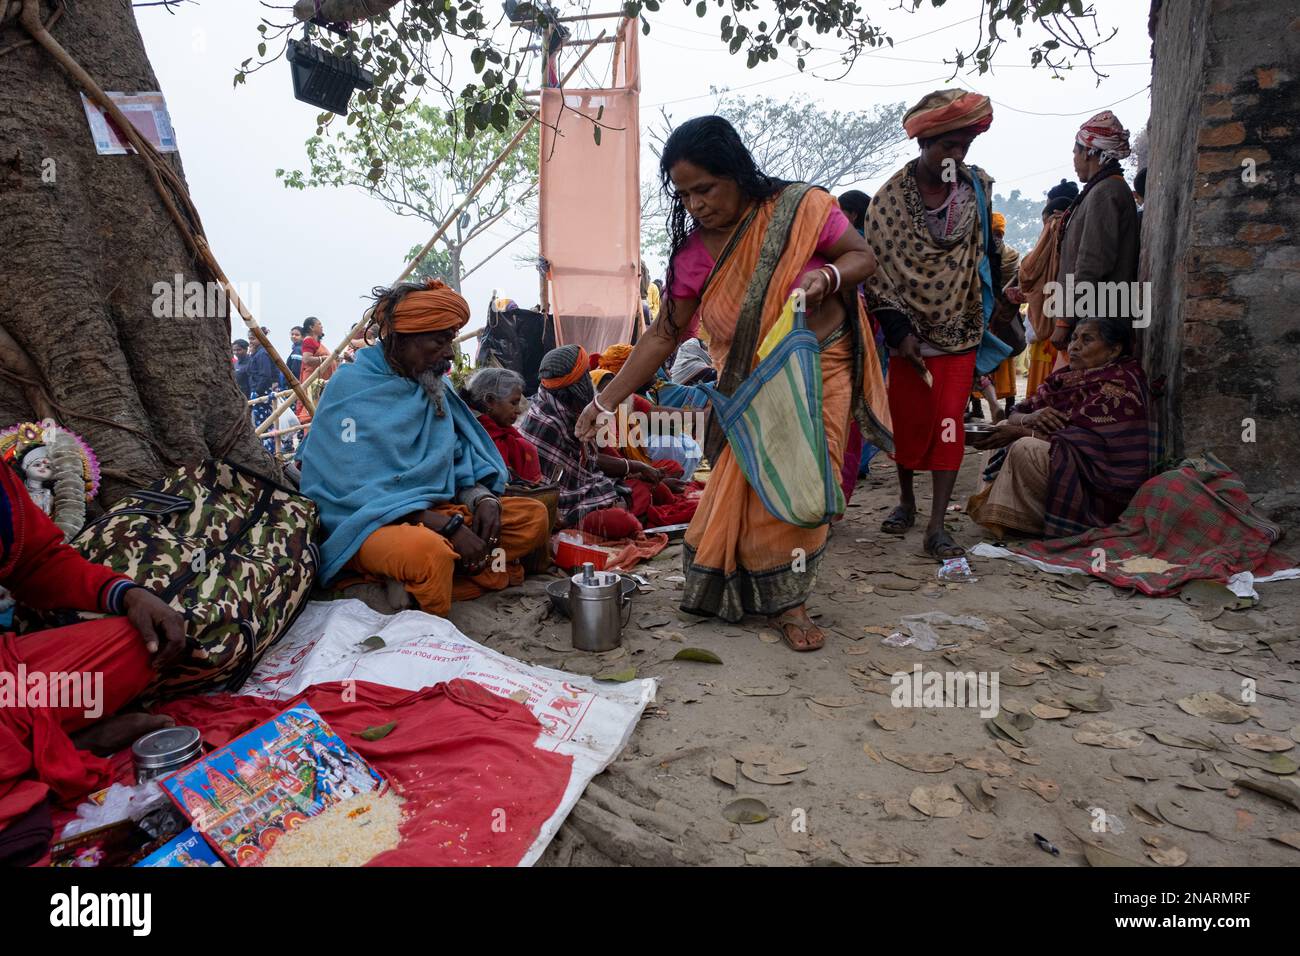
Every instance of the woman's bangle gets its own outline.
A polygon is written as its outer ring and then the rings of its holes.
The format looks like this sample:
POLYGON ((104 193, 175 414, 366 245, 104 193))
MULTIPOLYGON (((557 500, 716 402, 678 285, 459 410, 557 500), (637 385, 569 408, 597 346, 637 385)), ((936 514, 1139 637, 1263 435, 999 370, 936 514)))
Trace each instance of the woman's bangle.
POLYGON ((597 407, 598 411, 608 415, 613 415, 614 412, 604 407, 599 401, 599 397, 598 394, 593 396, 592 403, 597 407))
POLYGON ((624 477, 627 477, 630 473, 630 460, 624 458, 625 470, 624 477))
POLYGON ((832 263, 826 263, 823 268, 831 270, 834 278, 834 287, 830 290, 832 294, 840 290, 842 283, 842 279, 841 274, 837 267, 832 263))

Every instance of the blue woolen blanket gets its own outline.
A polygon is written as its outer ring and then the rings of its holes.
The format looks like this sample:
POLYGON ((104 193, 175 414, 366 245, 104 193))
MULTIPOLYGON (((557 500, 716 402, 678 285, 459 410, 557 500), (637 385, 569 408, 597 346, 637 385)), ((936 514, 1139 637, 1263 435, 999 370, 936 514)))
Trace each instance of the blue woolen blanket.
POLYGON ((309 434, 297 453, 302 469, 301 491, 317 504, 326 538, 322 550, 321 580, 327 582, 335 577, 373 531, 409 513, 453 500, 458 491, 480 483, 499 494, 504 488, 508 472, 495 444, 450 384, 444 394, 445 417, 437 417, 432 403, 418 382, 393 372, 378 345, 359 350, 353 363, 343 365, 331 378, 316 409, 309 434))

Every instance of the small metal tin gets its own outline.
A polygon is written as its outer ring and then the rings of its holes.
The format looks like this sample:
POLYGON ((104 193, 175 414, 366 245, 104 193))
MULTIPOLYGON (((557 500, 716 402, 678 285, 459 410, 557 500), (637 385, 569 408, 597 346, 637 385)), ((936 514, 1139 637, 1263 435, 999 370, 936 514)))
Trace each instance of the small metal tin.
POLYGON ((132 752, 137 784, 161 777, 191 762, 201 756, 203 751, 200 731, 194 727, 177 726, 164 728, 149 733, 136 740, 132 747, 132 752))

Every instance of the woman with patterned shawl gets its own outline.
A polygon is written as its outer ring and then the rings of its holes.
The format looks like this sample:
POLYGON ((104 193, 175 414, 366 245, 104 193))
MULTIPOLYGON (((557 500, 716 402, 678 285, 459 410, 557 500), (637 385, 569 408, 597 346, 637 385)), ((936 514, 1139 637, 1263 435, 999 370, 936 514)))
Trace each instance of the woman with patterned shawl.
MULTIPOLYGON (((854 289, 875 269, 872 253, 827 192, 802 184, 785 183, 762 174, 732 126, 719 116, 687 120, 670 135, 661 154, 660 178, 671 205, 668 223, 671 244, 666 295, 658 319, 639 341, 619 372, 581 416, 577 434, 589 438, 597 433, 599 420, 654 374, 682 340, 694 337, 701 326, 707 334, 712 365, 722 371, 718 389, 731 395, 755 366, 759 341, 774 327, 792 291, 804 290, 808 327, 821 342, 822 412, 831 468, 840 469, 851 414, 878 445, 892 448, 882 378, 864 311, 858 304, 854 289)), ((684 542, 685 585, 681 609, 737 622, 749 613, 767 617, 794 651, 811 651, 823 646, 824 636, 805 611, 828 536, 828 527, 802 528, 774 518, 748 483, 731 450, 717 435, 708 445, 713 470, 684 542)))
POLYGON ((536 447, 543 475, 560 486, 559 522, 610 539, 627 538, 643 530, 643 521, 650 527, 681 521, 681 466, 668 460, 642 461, 626 455, 612 442, 602 450, 577 438, 574 431, 580 415, 594 397, 588 353, 577 345, 567 345, 545 354, 539 367, 542 382, 519 429, 536 447))
POLYGON ((889 404, 893 419, 901 502, 880 526, 883 532, 902 535, 916 523, 917 511, 913 482, 916 471, 930 471, 933 484, 932 506, 923 541, 926 553, 943 560, 964 553, 944 528, 944 519, 964 453, 964 413, 974 378, 976 355, 986 325, 980 269, 987 255, 981 218, 991 220, 991 177, 964 161, 973 139, 991 126, 992 108, 988 97, 958 89, 929 93, 903 117, 904 131, 919 142, 920 155, 893 175, 874 196, 868 212, 867 236, 880 267, 865 283, 866 302, 882 326, 890 349, 889 404), (976 176, 983 190, 985 209, 977 209, 976 176))
POLYGON ((1151 475, 1155 448, 1147 382, 1140 364, 1132 355, 1132 328, 1127 318, 1082 319, 1076 326, 1068 348, 1068 367, 1052 373, 1034 395, 1016 405, 1007 421, 972 443, 983 450, 1006 448, 992 459, 984 477, 993 484, 971 498, 966 509, 973 519, 1002 539, 1008 531, 1062 538, 1115 522, 1138 489, 1151 475))

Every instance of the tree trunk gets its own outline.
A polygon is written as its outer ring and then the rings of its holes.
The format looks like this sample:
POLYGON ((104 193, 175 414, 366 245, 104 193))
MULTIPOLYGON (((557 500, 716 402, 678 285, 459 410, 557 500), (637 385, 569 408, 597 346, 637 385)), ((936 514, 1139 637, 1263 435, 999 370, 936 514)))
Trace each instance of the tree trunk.
MULTIPOLYGON (((97 156, 76 83, 46 51, 32 43, 0 57, 0 261, 0 326, 30 358, 62 424, 86 437, 106 469, 101 498, 108 505, 129 490, 151 483, 173 467, 211 456, 226 457, 276 478, 281 469, 255 439, 246 404, 235 383, 230 362, 231 321, 244 328, 233 308, 197 317, 156 317, 155 283, 206 282, 146 174, 141 156, 97 156)), ((131 92, 159 89, 128 0, 82 0, 59 20, 50 32, 105 90, 131 92)), ((0 351, 0 427, 36 416, 30 389, 2 372, 16 370, 0 351)), ((14 18, 0 25, 0 49, 29 36, 14 18)), ((178 153, 165 157, 181 173, 178 153)))

